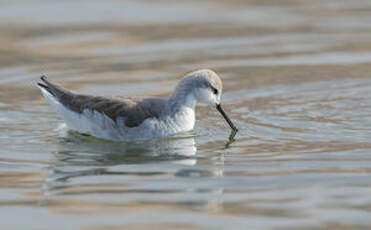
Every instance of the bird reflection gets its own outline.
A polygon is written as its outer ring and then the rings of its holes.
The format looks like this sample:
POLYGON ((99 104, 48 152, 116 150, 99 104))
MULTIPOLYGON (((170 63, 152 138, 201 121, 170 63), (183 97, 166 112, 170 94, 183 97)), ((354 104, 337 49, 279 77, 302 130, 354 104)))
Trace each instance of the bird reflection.
POLYGON ((195 144, 194 135, 191 133, 187 133, 169 138, 136 143, 113 142, 95 138, 71 131, 69 131, 65 137, 60 142, 60 149, 57 156, 59 161, 72 163, 76 162, 80 164, 85 162, 80 160, 90 160, 88 164, 93 164, 97 166, 105 166, 119 164, 132 164, 159 161, 171 161, 175 163, 179 160, 190 159, 194 161, 187 161, 192 165, 196 163, 194 156, 196 155, 197 149, 195 144))
POLYGON ((170 138, 138 143, 121 143, 108 141, 80 134, 69 130, 58 142, 59 150, 54 154, 56 163, 48 168, 48 178, 43 189, 50 191, 65 187, 65 183, 74 178, 96 175, 121 175, 144 176, 151 176, 168 175, 170 172, 165 169, 161 170, 154 170, 148 165, 165 164, 174 164, 186 166, 194 166, 197 162, 196 152, 197 152, 193 133, 187 133, 170 138), (125 166, 134 165, 139 165, 135 170, 125 171, 125 166), (119 170, 112 170, 113 166, 119 170))
MULTIPOLYGON (((98 192, 111 201, 111 194, 140 194, 145 197, 145 201, 151 201, 154 193, 166 200, 169 194, 176 198, 176 202, 171 201, 168 205, 191 206, 200 208, 217 209, 222 205, 223 187, 213 184, 209 185, 200 182, 208 178, 223 177, 223 168, 224 160, 222 155, 218 154, 196 156, 197 150, 193 133, 188 133, 181 136, 175 136, 171 138, 139 143, 118 143, 102 140, 72 132, 68 132, 65 136, 58 141, 58 151, 54 153, 54 164, 47 168, 47 177, 43 184, 43 192, 46 197, 57 195, 69 195, 73 194, 83 197, 98 192), (186 201, 182 198, 186 194, 195 195, 198 201, 186 201), (193 180, 191 183, 184 183, 183 180, 193 180), (200 166, 196 165, 198 161, 202 162, 200 166), (199 200, 200 195, 204 199, 199 200)), ((135 199, 126 202, 140 202, 135 199)))

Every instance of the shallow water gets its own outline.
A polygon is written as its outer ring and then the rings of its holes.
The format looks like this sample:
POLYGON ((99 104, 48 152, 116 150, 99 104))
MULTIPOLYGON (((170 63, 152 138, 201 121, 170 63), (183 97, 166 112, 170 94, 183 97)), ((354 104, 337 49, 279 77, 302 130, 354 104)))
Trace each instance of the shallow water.
POLYGON ((188 2, 113 1, 47 1, 5 1, 0 3, 0 201, 1 229, 247 229, 367 229, 371 227, 371 64, 371 2, 365 1, 262 1, 188 2), (34 85, 40 74, 44 74, 68 88, 84 93, 168 96, 181 74, 202 67, 210 67, 220 74, 224 82, 224 107, 240 130, 234 143, 228 144, 229 128, 216 111, 203 107, 198 108, 195 131, 172 138, 141 143, 114 143, 65 131, 62 121, 46 103, 34 85))

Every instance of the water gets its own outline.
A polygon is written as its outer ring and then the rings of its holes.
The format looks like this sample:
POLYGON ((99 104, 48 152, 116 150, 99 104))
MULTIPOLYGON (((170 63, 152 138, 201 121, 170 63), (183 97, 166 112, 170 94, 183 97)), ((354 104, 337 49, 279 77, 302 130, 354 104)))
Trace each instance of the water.
POLYGON ((188 2, 113 1, 47 1, 5 1, 0 4, 0 202, 1 229, 249 229, 367 229, 371 227, 371 141, 371 16, 370 1, 260 1, 188 2), (234 143, 228 143, 229 128, 216 110, 203 107, 197 109, 197 123, 194 131, 172 138, 141 143, 114 143, 65 131, 62 121, 46 103, 34 85, 39 76, 43 74, 71 89, 84 93, 168 96, 181 74, 202 67, 210 67, 220 74, 225 84, 224 107, 240 130, 234 143))

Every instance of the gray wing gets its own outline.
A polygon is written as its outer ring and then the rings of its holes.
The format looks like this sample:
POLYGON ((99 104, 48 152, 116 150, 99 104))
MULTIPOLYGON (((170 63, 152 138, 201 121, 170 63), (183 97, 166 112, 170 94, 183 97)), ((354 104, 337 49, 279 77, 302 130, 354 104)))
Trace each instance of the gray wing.
POLYGON ((82 113, 86 109, 97 111, 103 113, 116 122, 117 118, 121 117, 125 118, 125 125, 128 127, 134 127, 140 125, 145 119, 153 117, 159 117, 165 108, 166 100, 159 98, 138 99, 134 98, 107 98, 98 96, 94 96, 75 94, 46 80, 45 75, 40 78, 43 82, 38 84, 39 86, 45 89, 50 93, 62 104, 69 109, 78 113, 82 113))

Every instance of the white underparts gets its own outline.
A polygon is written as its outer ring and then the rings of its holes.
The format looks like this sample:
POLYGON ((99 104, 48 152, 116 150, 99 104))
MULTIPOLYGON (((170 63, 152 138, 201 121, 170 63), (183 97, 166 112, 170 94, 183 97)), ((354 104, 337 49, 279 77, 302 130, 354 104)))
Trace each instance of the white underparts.
POLYGON ((40 87, 42 93, 48 102, 64 120, 69 129, 101 138, 117 141, 136 141, 164 137, 178 133, 192 130, 195 123, 195 117, 194 106, 196 103, 193 98, 187 98, 187 103, 179 106, 174 114, 169 114, 159 118, 149 118, 145 120, 137 127, 125 127, 125 117, 120 117, 115 121, 114 121, 103 113, 87 109, 80 113, 75 112, 67 108, 63 105, 52 95, 46 90, 40 87))

